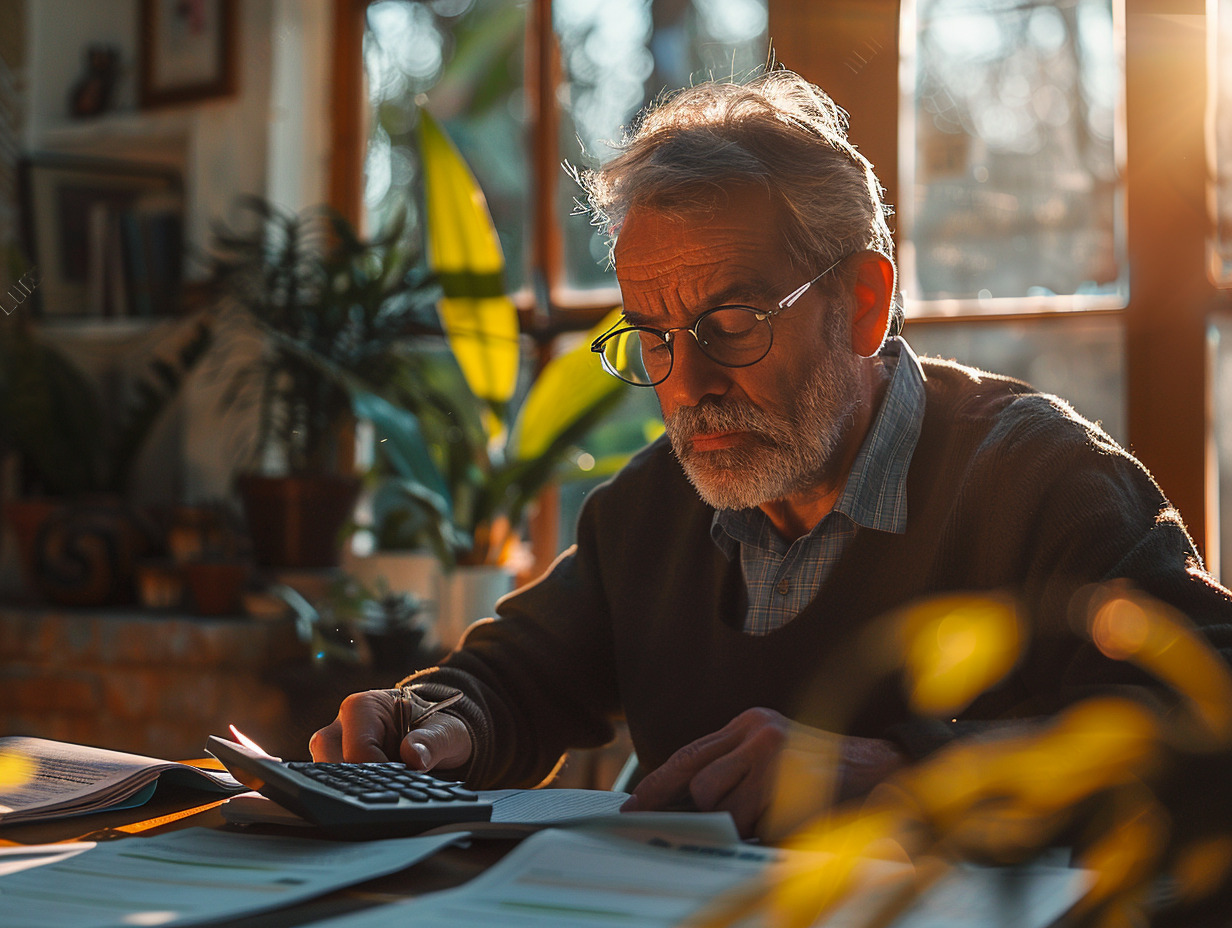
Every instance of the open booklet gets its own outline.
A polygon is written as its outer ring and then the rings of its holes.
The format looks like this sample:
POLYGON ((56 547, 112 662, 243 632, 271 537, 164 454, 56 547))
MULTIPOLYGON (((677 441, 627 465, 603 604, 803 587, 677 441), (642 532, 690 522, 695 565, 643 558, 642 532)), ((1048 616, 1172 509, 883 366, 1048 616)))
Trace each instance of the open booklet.
POLYGON ((136 806, 148 800, 158 782, 170 782, 221 794, 240 793, 247 789, 226 772, 201 769, 185 764, 133 754, 31 737, 0 737, 0 824, 50 819, 127 806, 136 806))

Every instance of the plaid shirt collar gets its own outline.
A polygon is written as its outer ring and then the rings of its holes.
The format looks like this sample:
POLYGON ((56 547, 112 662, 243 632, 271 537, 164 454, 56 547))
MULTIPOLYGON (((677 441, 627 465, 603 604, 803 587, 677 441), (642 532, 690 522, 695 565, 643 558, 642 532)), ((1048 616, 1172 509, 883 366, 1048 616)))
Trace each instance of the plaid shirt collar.
MULTIPOLYGON (((880 356, 893 371, 882 405, 857 455, 834 511, 843 513, 856 525, 875 530, 900 534, 906 531, 907 511, 906 482, 908 469, 921 430, 925 406, 923 372, 917 357, 904 339, 893 336, 882 348, 880 356)), ((716 510, 711 527, 712 538, 729 559, 736 557, 741 542, 765 546, 768 521, 760 509, 716 510)))

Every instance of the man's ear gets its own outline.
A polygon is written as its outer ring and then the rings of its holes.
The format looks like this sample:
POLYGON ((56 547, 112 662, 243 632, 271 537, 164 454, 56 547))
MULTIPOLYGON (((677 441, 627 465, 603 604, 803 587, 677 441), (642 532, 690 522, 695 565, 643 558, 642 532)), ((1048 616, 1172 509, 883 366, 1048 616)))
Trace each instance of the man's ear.
POLYGON ((854 290, 854 302, 851 326, 852 348, 859 356, 870 357, 878 351, 884 341, 888 330, 896 279, 896 271, 892 260, 877 252, 863 251, 850 260, 857 262, 854 290))

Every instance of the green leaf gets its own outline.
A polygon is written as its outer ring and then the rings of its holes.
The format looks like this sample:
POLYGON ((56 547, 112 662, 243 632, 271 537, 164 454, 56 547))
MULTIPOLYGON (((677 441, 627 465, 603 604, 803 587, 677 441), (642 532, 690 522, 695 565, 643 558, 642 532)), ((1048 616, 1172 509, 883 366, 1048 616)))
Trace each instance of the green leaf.
POLYGON ((372 422, 377 438, 377 447, 396 473, 405 479, 414 481, 425 489, 421 499, 433 500, 435 506, 441 513, 448 514, 452 509, 452 499, 444 478, 429 453, 415 416, 407 410, 397 407, 373 393, 357 390, 352 395, 353 410, 357 416, 372 422))

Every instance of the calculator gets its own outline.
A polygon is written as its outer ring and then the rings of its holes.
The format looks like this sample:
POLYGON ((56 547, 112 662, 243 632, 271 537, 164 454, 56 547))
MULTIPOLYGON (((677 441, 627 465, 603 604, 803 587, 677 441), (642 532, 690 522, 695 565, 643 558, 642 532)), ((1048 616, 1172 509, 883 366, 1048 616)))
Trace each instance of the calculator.
POLYGON ((284 761, 215 736, 209 736, 206 749, 228 769, 237 780, 322 829, 333 838, 362 839, 411 835, 437 826, 461 822, 491 820, 492 801, 455 783, 412 770, 400 763, 324 763, 284 761))

